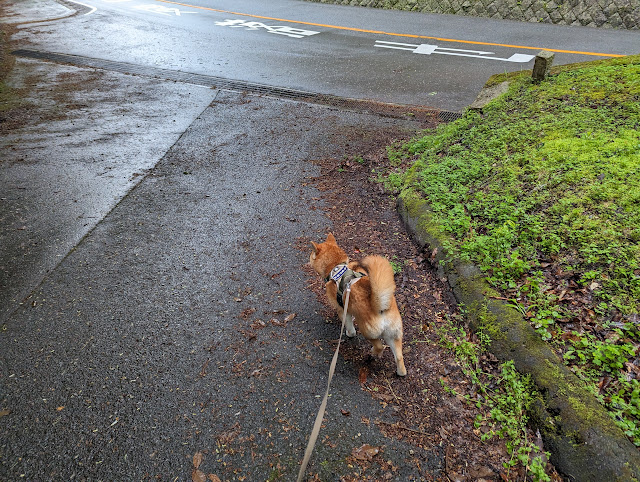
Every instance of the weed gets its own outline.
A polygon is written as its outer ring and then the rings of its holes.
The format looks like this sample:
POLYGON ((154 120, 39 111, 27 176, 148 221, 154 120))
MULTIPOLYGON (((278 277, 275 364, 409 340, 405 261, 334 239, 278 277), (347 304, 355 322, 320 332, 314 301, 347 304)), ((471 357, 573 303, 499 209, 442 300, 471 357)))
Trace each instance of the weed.
MULTIPOLYGON (((501 365, 501 375, 497 377, 482 370, 480 356, 486 349, 490 341, 488 336, 483 333, 478 334, 478 342, 473 341, 463 328, 455 325, 451 320, 438 328, 439 343, 453 353, 466 376, 470 378, 476 391, 480 396, 472 399, 469 395, 463 397, 467 402, 474 404, 485 413, 477 415, 474 425, 477 429, 484 425, 489 429, 480 437, 484 441, 496 436, 505 439, 507 450, 511 459, 504 465, 508 472, 518 465, 523 466, 535 481, 549 481, 542 459, 543 455, 538 447, 528 437, 527 424, 528 420, 527 413, 534 395, 534 391, 529 377, 520 375, 515 369, 513 361, 507 361, 501 365)), ((445 392, 454 396, 459 395, 454 388, 448 387, 444 381, 440 380, 445 392)))
POLYGON ((394 275, 401 273, 403 269, 403 264, 398 261, 396 256, 394 256, 393 259, 389 260, 390 263, 392 267, 394 275))

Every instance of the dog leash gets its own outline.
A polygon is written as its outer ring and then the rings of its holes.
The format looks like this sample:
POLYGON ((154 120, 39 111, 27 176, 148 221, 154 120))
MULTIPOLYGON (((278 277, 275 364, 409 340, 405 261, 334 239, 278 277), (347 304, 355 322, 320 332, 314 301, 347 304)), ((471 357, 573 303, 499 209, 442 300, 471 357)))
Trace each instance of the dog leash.
POLYGON ((346 322, 350 291, 350 285, 348 285, 345 291, 344 309, 340 334, 337 347, 334 353, 330 367, 326 391, 318 413, 316 417, 312 431, 310 435, 308 443, 302 463, 298 475, 297 482, 301 482, 315 445, 317 440, 327 404, 330 386, 334 374, 343 333, 346 322))

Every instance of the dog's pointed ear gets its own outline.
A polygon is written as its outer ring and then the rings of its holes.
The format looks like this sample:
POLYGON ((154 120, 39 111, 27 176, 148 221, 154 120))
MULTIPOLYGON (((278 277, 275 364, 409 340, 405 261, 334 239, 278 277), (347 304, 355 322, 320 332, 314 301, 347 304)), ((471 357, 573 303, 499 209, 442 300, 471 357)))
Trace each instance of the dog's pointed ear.
POLYGON ((337 242, 333 234, 331 233, 329 233, 326 241, 333 244, 337 244, 337 242))
POLYGON ((319 245, 315 243, 312 240, 311 244, 313 248, 313 252, 310 255, 310 263, 312 263, 316 260, 319 250, 319 245))

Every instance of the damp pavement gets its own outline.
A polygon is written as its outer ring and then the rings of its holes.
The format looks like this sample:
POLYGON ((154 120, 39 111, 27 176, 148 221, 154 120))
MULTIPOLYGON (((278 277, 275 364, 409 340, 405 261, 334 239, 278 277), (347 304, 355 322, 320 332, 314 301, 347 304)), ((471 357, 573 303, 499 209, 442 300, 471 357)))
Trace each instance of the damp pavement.
POLYGON ((0 171, 2 186, 0 197, 0 323, 4 320, 43 278, 55 268, 69 252, 157 162, 176 141, 193 120, 214 99, 215 91, 185 84, 156 82, 152 79, 19 59, 9 82, 12 87, 30 92, 24 101, 30 109, 16 111, 12 116, 22 118, 23 127, 12 129, 2 136, 0 171))
MULTIPOLYGON (((203 474, 214 474, 224 480, 266 480, 280 475, 285 481, 295 477, 324 388, 337 327, 321 315, 323 306, 308 287, 308 275, 301 268, 309 256, 301 239, 319 239, 330 228, 317 191, 306 183, 319 172, 312 159, 339 158, 358 148, 339 135, 342 130, 384 131, 392 128, 415 132, 419 124, 332 108, 42 62, 19 58, 8 82, 15 86, 31 86, 33 106, 24 112, 21 125, 4 138, 0 148, 2 304, 0 342, 0 480, 135 480, 140 479, 187 480, 196 464, 203 474)), ((391 424, 394 412, 361 390, 354 367, 339 360, 324 426, 308 471, 329 479, 347 471, 345 459, 356 446, 385 446, 384 457, 399 469, 395 475, 404 481, 420 477, 420 469, 406 460, 419 459, 423 470, 439 473, 445 458, 438 446, 426 450, 384 437, 376 427, 360 421, 372 415, 391 424), (341 410, 350 413, 348 424, 341 410)))

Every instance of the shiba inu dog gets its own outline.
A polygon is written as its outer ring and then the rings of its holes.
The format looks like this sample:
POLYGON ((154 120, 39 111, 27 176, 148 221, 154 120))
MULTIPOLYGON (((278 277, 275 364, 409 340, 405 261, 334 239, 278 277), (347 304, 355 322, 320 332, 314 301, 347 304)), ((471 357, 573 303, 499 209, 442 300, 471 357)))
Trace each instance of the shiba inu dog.
POLYGON ((382 340, 390 347, 394 356, 398 375, 405 376, 407 372, 403 361, 402 342, 403 330, 401 317, 395 299, 395 284, 392 266, 385 258, 378 256, 369 256, 360 261, 349 262, 348 256, 337 244, 334 236, 330 232, 325 242, 319 244, 312 242, 313 251, 310 255, 310 263, 313 269, 326 280, 326 292, 330 304, 337 312, 341 320, 344 312, 343 297, 348 285, 350 285, 350 294, 345 324, 347 336, 352 337, 356 334, 354 320, 360 333, 373 344, 372 355, 380 356, 384 348, 382 340))

